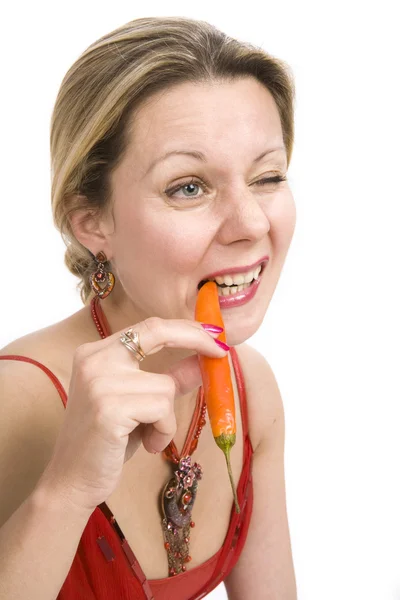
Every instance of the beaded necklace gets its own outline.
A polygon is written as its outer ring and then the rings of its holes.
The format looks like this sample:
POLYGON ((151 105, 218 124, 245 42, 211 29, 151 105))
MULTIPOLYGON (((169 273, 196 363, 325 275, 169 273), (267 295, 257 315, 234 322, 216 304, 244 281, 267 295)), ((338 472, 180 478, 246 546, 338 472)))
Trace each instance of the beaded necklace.
MULTIPOLYGON (((162 453, 165 458, 173 464, 174 470, 173 474, 163 487, 160 494, 160 508, 164 541, 164 546, 167 552, 169 576, 174 576, 186 571, 185 563, 191 560, 189 553, 190 531, 195 525, 191 518, 193 507, 197 492, 198 482, 202 477, 203 472, 201 466, 197 462, 191 463, 191 456, 197 447, 201 431, 206 423, 206 406, 203 387, 200 387, 197 396, 195 409, 182 452, 180 457, 173 439, 162 453)), ((91 301, 91 314, 95 325, 100 335, 104 339, 111 334, 109 325, 99 302, 99 298, 95 296, 91 301)))

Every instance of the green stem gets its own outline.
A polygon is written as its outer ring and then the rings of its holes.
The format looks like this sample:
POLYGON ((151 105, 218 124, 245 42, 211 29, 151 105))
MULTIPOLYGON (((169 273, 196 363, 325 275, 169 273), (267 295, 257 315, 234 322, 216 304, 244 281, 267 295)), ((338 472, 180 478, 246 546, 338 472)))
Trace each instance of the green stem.
POLYGON ((230 460, 230 449, 225 449, 227 450, 223 450, 226 460, 228 471, 229 476, 233 493, 236 511, 236 513, 240 513, 240 507, 238 501, 237 495, 233 478, 230 460))
POLYGON ((222 434, 214 438, 218 447, 222 450, 225 456, 231 485, 233 493, 236 511, 238 513, 240 513, 240 507, 238 501, 235 485, 233 478, 230 460, 230 451, 236 440, 236 434, 222 434))

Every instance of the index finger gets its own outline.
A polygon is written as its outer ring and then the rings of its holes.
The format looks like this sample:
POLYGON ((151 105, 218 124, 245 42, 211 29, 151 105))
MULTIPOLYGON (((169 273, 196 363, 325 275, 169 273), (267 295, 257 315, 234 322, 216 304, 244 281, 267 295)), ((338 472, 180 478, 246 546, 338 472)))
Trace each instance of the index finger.
MULTIPOLYGON (((139 345, 146 357, 156 353, 165 347, 186 348, 205 355, 215 357, 221 357, 226 355, 226 351, 222 349, 214 343, 211 335, 202 326, 200 322, 186 319, 163 319, 159 317, 150 317, 133 326, 119 331, 98 342, 94 342, 95 349, 99 351, 112 346, 119 352, 116 347, 120 348, 121 353, 127 350, 121 342, 121 336, 125 335, 129 330, 132 330, 132 338, 134 333, 138 333, 139 345)), ((132 363, 138 367, 140 360, 131 353, 132 363)))

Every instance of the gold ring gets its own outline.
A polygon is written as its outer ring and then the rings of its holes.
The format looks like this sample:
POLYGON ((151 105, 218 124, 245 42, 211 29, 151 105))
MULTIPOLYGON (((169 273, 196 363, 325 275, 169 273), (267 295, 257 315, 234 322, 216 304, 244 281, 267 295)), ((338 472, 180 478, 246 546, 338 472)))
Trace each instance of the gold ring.
POLYGON ((139 336, 138 332, 132 330, 134 329, 130 329, 120 335, 120 340, 128 350, 134 354, 136 358, 139 362, 143 360, 146 356, 143 350, 140 345, 139 336))

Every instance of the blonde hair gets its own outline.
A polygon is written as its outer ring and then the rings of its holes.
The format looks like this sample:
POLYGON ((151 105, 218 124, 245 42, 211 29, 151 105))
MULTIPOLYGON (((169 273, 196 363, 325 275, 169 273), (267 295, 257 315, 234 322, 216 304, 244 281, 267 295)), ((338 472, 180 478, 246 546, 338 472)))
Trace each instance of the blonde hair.
POLYGON ((58 94, 52 116, 51 127, 52 205, 54 221, 66 244, 65 262, 70 271, 81 279, 78 286, 84 304, 88 303, 92 294, 89 279, 94 266, 93 255, 75 239, 68 218, 77 209, 87 209, 92 214, 107 207, 111 196, 110 175, 121 159, 126 147, 126 125, 143 102, 157 92, 183 82, 211 82, 252 76, 266 86, 275 101, 280 117, 288 165, 292 154, 294 134, 294 83, 291 71, 286 63, 268 54, 262 49, 230 37, 207 22, 183 17, 153 17, 136 19, 104 36, 94 43, 82 54, 65 75, 58 94))

